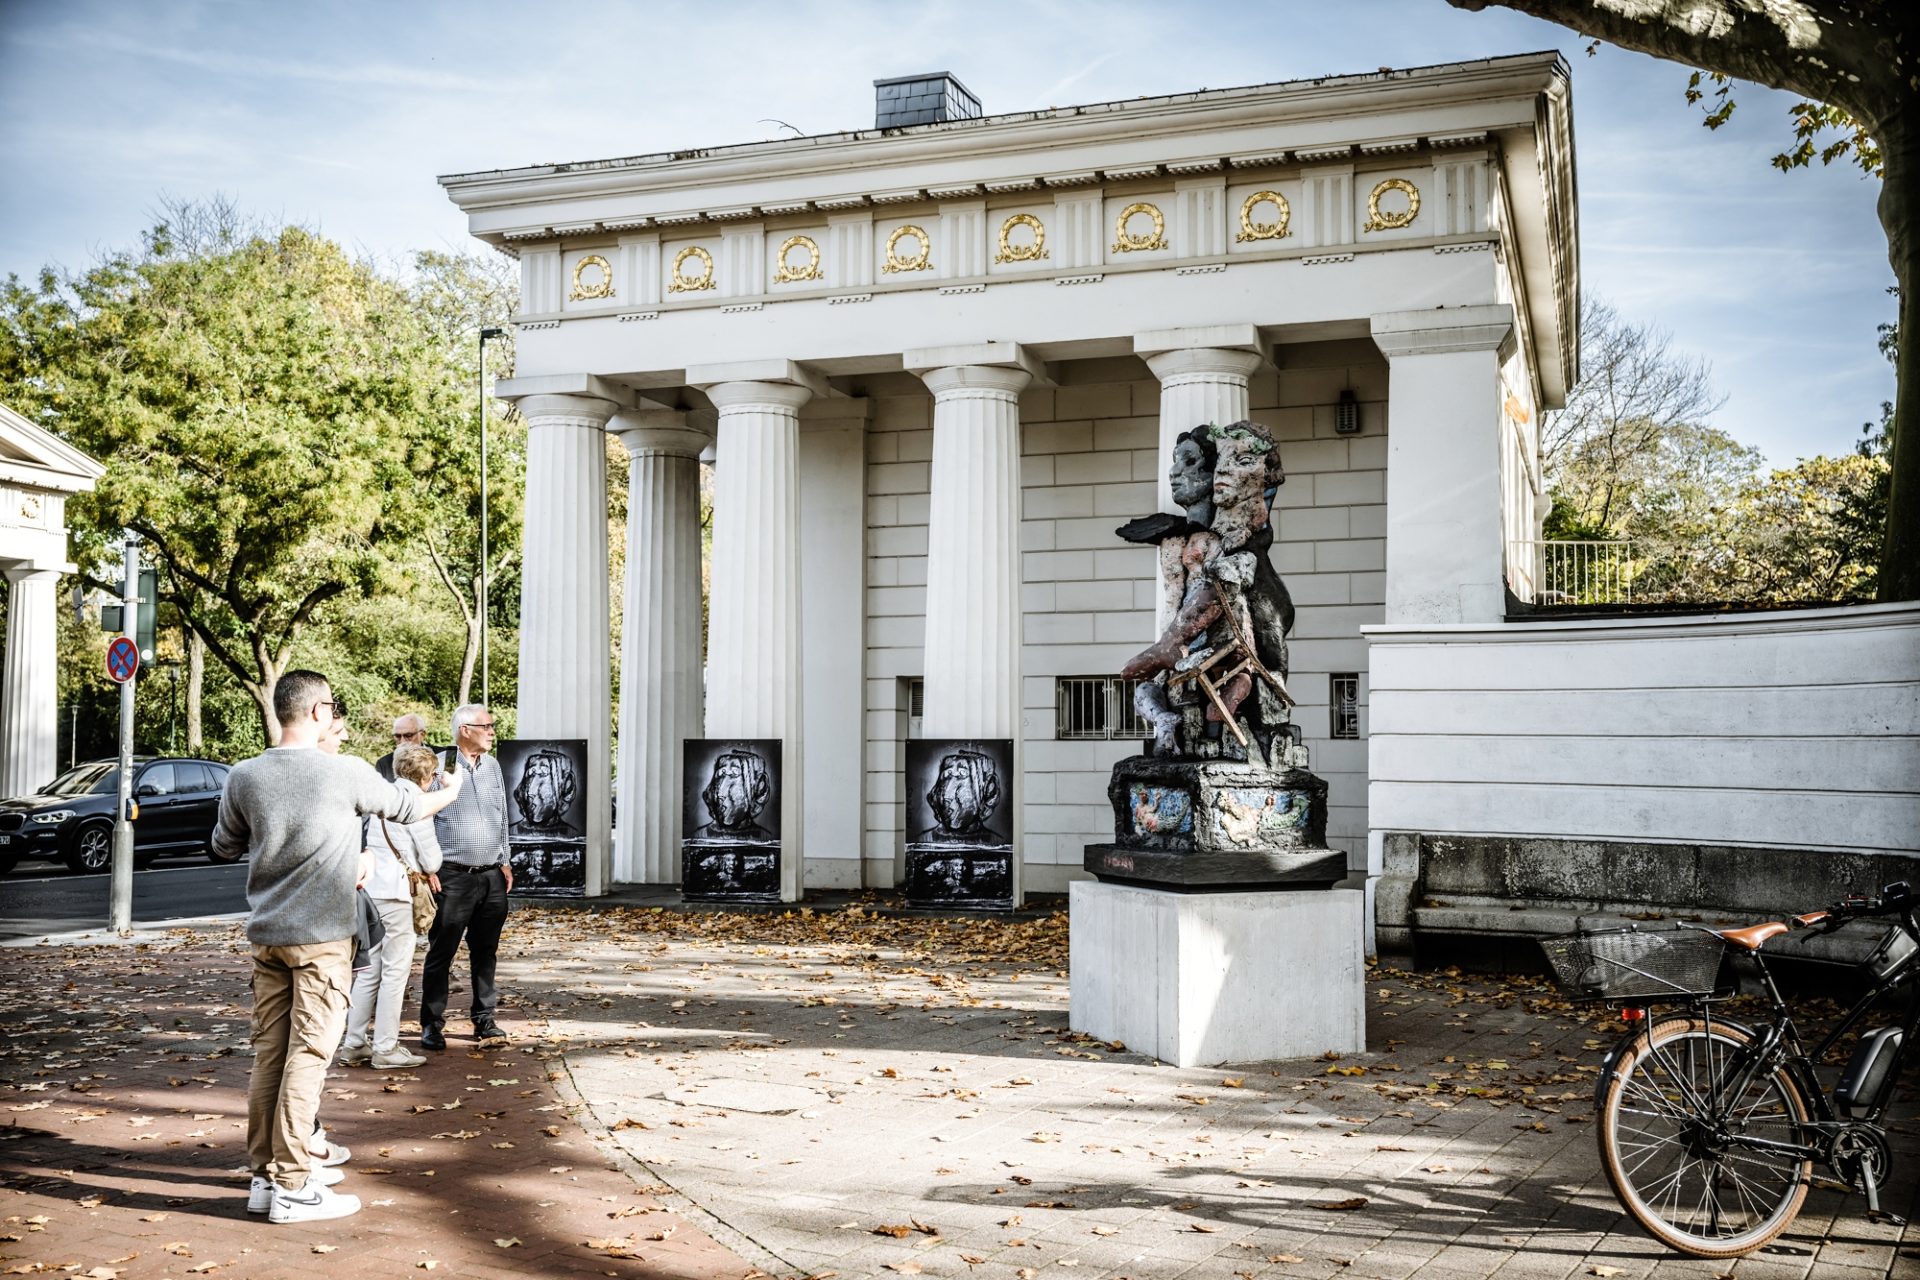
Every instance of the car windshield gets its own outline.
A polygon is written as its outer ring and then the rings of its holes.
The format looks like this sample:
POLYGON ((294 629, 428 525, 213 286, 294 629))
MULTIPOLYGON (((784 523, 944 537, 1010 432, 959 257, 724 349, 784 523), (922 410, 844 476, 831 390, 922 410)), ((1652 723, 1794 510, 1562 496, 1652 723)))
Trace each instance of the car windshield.
POLYGON ((74 796, 110 792, 117 789, 118 768, 110 762, 93 762, 70 770, 45 788, 41 794, 60 796, 74 796))

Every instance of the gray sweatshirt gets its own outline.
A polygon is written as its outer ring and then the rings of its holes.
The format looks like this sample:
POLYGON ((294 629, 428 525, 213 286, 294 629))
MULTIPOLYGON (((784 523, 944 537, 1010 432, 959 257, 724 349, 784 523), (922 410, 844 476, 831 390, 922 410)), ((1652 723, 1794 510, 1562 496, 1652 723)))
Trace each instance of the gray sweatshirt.
POLYGON ((362 842, 360 817, 379 814, 403 823, 418 821, 421 792, 384 781, 366 761, 307 748, 275 748, 232 767, 211 841, 214 852, 225 859, 250 854, 247 889, 250 911, 246 935, 256 945, 283 946, 339 941, 354 936, 356 917, 354 891, 362 842))

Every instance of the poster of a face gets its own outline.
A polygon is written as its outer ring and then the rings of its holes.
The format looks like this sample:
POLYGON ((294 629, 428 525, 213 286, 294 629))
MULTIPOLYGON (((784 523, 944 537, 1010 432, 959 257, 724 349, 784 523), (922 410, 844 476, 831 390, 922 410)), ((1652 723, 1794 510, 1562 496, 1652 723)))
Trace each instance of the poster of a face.
POLYGON ((1010 850, 1014 799, 1011 768, 1012 744, 1008 739, 985 740, 909 740, 906 745, 907 843, 908 849, 973 850, 1010 850))
POLYGON ((683 782, 683 843, 705 847, 733 845, 779 846, 780 838, 781 740, 723 740, 689 739, 685 743, 683 782))
POLYGON ((588 796, 585 739, 566 740, 512 740, 498 743, 497 751, 507 798, 509 851, 514 871, 513 893, 517 896, 580 896, 584 894, 584 859, 588 796))

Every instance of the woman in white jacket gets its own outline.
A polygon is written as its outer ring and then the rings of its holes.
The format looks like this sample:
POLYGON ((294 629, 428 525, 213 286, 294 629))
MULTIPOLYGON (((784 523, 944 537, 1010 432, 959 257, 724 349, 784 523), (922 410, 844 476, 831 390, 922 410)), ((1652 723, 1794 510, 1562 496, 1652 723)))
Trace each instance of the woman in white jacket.
MULTIPOLYGON (((379 910, 386 931, 383 942, 372 951, 370 964, 355 974, 340 1062, 349 1066, 370 1064, 378 1070, 420 1066, 427 1060, 400 1047, 398 1029, 416 945, 408 871, 435 875, 443 864, 432 818, 409 824, 390 823, 376 818, 367 823, 365 846, 373 857, 373 869, 364 886, 379 910)), ((440 766, 433 752, 422 746, 409 744, 396 750, 393 762, 397 782, 426 790, 440 766)))

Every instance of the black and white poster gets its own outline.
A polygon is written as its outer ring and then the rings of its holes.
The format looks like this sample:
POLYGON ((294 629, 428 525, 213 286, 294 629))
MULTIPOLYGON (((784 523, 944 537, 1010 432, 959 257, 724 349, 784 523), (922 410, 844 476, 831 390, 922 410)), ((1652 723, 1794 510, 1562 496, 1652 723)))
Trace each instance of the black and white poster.
POLYGON ((584 863, 588 797, 587 744, 584 739, 561 740, 511 740, 499 743, 496 752, 507 793, 508 840, 514 875, 513 894, 542 897, 576 897, 584 895, 584 863))
POLYGON ((781 797, 782 742, 777 739, 724 740, 689 739, 684 742, 683 801, 682 894, 689 901, 780 902, 781 797))
POLYGON ((952 740, 919 739, 906 742, 906 896, 910 906, 1012 910, 1012 875, 1014 804, 1011 739, 952 740))

